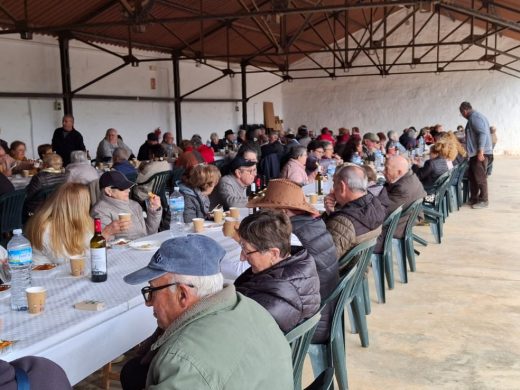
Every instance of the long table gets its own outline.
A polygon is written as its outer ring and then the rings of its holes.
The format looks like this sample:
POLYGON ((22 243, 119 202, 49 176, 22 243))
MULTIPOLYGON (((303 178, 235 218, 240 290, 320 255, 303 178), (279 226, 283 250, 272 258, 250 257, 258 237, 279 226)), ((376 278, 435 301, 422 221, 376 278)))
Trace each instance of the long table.
MULTIPOLYGON (((69 275, 70 269, 68 263, 49 271, 32 271, 32 286, 43 286, 48 290, 45 310, 41 314, 32 315, 27 312, 19 312, 10 310, 10 299, 6 297, 0 298, 0 316, 3 320, 2 339, 9 340, 16 340, 11 352, 0 355, 1 359, 10 361, 23 356, 33 355, 46 357, 59 364, 65 371, 71 383, 75 384, 151 335, 156 327, 156 321, 152 314, 152 309, 145 306, 140 290, 146 284, 133 286, 123 282, 123 276, 147 264, 155 251, 141 251, 129 248, 108 249, 108 282, 92 283, 88 276, 75 278, 69 275), (106 308, 102 311, 96 312, 76 310, 72 305, 83 300, 101 300, 105 302, 106 308)), ((229 283, 250 266, 245 262, 239 262, 240 246, 233 240, 223 236, 221 228, 206 229, 204 234, 216 240, 226 251, 226 255, 222 262, 222 272, 229 283)), ((173 236, 168 230, 139 240, 155 240, 163 242, 173 236)))

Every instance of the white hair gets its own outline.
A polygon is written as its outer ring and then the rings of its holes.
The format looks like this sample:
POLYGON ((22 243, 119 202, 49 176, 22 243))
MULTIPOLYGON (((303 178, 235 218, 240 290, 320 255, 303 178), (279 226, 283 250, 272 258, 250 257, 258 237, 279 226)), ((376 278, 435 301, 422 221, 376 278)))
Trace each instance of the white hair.
POLYGON ((76 150, 71 152, 71 162, 74 163, 88 163, 87 155, 86 152, 80 150, 76 150))
MULTIPOLYGON (((207 276, 193 276, 176 274, 172 274, 171 281, 184 284, 192 284, 196 289, 196 295, 200 298, 215 294, 223 289, 223 283, 224 281, 222 273, 216 273, 218 274, 207 276)), ((176 286, 172 286, 169 288, 173 291, 175 290, 176 286)))

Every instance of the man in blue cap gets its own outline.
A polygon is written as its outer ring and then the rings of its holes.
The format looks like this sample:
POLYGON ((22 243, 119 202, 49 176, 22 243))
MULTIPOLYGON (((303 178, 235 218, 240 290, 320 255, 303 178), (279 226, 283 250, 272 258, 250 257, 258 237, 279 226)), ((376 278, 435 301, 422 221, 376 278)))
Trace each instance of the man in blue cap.
MULTIPOLYGON (((130 284, 150 283, 141 290, 147 306, 151 306, 159 327, 164 332, 150 348, 154 354, 149 367, 146 382, 146 389, 242 389, 253 388, 274 390, 276 389, 293 389, 291 353, 288 345, 278 326, 269 313, 255 302, 236 292, 233 285, 223 287, 223 278, 220 272, 220 263, 226 252, 216 241, 202 235, 190 235, 171 239, 163 243, 146 267, 128 275, 123 279, 130 284)), ((125 384, 122 376, 123 389, 125 384)))

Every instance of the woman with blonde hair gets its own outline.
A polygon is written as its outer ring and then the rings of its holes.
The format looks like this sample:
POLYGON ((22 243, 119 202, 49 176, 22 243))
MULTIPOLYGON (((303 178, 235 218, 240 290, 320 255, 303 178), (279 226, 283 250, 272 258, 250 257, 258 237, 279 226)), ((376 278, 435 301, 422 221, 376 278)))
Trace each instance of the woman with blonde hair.
POLYGON ((191 169, 184 182, 179 185, 179 189, 184 198, 185 203, 183 215, 185 223, 189 223, 195 218, 208 218, 209 214, 209 204, 210 206, 209 196, 213 191, 219 181, 221 176, 220 172, 216 166, 212 165, 199 164, 191 169))
POLYGON ((448 146, 449 150, 447 158, 452 161, 454 165, 458 165, 465 160, 467 155, 466 151, 460 142, 455 134, 451 130, 450 132, 445 133, 441 139, 441 142, 445 142, 448 146))
MULTIPOLYGON (((90 198, 88 187, 78 183, 65 183, 53 195, 44 202, 36 214, 28 221, 25 232, 33 248, 33 260, 34 264, 53 263, 62 263, 72 255, 84 254, 88 250, 90 241, 93 234, 93 219, 89 216, 90 198)), ((103 229, 103 234, 106 238, 120 231, 119 221, 115 221, 103 229)))

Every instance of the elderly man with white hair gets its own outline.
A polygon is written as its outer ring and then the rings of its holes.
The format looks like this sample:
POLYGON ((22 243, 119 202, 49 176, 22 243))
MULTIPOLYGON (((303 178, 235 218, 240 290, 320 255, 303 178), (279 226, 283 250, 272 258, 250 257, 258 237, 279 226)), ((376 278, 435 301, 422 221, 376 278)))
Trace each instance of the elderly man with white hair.
POLYGON ((87 184, 99 178, 98 172, 95 168, 91 166, 90 162, 87 157, 87 153, 83 151, 78 151, 71 152, 71 163, 67 165, 65 170, 66 176, 66 182, 71 182, 83 184, 87 184))
MULTIPOLYGON (((403 156, 393 156, 386 159, 384 174, 385 173, 387 194, 389 199, 389 204, 387 208, 387 216, 400 206, 403 206, 403 210, 418 199, 425 197, 426 193, 421 182, 414 172, 410 168, 408 161, 403 156)), ((393 237, 400 238, 403 236, 408 218, 407 216, 400 218, 393 237)))
POLYGON ((220 262, 225 254, 224 249, 214 240, 203 235, 190 235, 171 239, 163 243, 146 267, 126 276, 124 280, 130 284, 150 283, 141 289, 146 305, 153 307, 153 313, 162 332, 152 346, 148 354, 153 356, 148 369, 146 361, 132 360, 124 367, 121 378, 124 389, 129 381, 133 388, 164 389, 251 389, 289 390, 293 388, 291 354, 289 346, 275 321, 264 308, 252 300, 236 292, 234 285, 223 286, 223 278, 220 272, 220 262), (146 381, 138 385, 139 375, 147 371, 146 381))
MULTIPOLYGON (((336 171, 333 180, 333 188, 331 193, 325 197, 324 203, 328 216, 324 217, 327 228, 331 234, 336 247, 338 259, 343 257, 348 251, 361 242, 377 237, 381 232, 381 226, 385 217, 385 209, 378 198, 367 191, 368 185, 367 175, 363 169, 353 164, 345 164, 336 171)), ((341 271, 348 271, 348 264, 346 269, 341 271)))

